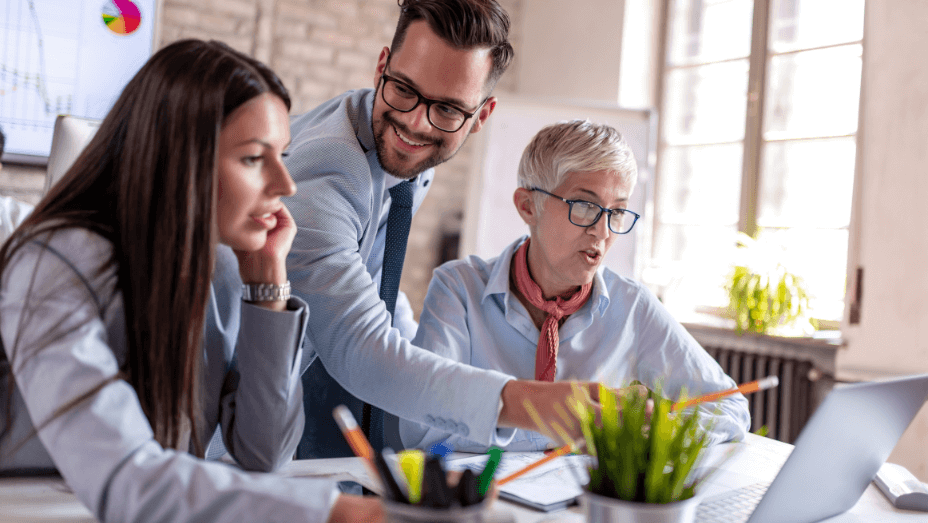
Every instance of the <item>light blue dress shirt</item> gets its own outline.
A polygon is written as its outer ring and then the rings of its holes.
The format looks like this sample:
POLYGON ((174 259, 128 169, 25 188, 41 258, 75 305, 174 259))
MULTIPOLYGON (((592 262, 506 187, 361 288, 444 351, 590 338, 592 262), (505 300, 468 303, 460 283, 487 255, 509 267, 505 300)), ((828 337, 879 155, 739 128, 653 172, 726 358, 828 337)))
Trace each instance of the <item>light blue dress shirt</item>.
MULTIPOLYGON (((312 311, 306 343, 320 356, 314 366, 321 363, 335 384, 311 368, 304 382, 307 419, 311 419, 299 456, 325 457, 349 452, 332 418, 332 410, 344 396, 341 387, 354 396, 394 414, 423 423, 440 421, 456 433, 489 444, 495 441, 501 389, 511 377, 499 372, 479 369, 441 357, 409 343, 415 326, 398 319, 400 328, 394 328, 379 291, 389 203, 389 188, 398 181, 379 166, 371 122, 375 90, 365 89, 344 94, 291 121, 292 142, 286 164, 297 185, 297 195, 284 200, 294 217, 299 230, 288 258, 288 272, 294 293, 305 299, 312 311)), ((413 213, 419 208, 434 174, 429 169, 415 179, 413 213)), ((408 304, 402 295, 397 304, 397 315, 411 315, 408 304)))
MULTIPOLYGON (((18 250, 0 280, 0 332, 9 363, 0 376, 11 370, 16 384, 12 397, 12 427, 6 427, 10 379, 0 379, 0 431, 8 431, 0 441, 0 471, 7 473, 43 473, 57 470, 84 505, 101 521, 184 522, 325 521, 338 494, 334 482, 249 473, 228 464, 198 459, 184 450, 167 449, 158 444, 133 388, 118 375, 127 358, 124 309, 114 266, 101 271, 113 250, 109 241, 83 228, 59 231, 43 243, 35 241, 18 250), (55 413, 75 398, 102 385, 91 397, 56 417, 55 413), (36 438, 34 423, 41 427, 36 438)), ((242 303, 237 260, 229 247, 219 246, 205 321, 201 436, 208 438, 220 426, 226 448, 245 470, 270 471, 291 460, 303 427, 301 371, 310 364, 310 355, 300 348, 308 310, 302 300, 292 298, 285 313, 242 303)))
MULTIPOLYGON (((659 387, 665 397, 677 398, 684 389, 689 397, 734 388, 736 384, 645 287, 601 266, 595 275, 590 299, 578 311, 568 317, 560 328, 556 380, 598 381, 618 388, 637 379, 650 388, 659 387)), ((510 264, 516 250, 525 240, 524 236, 506 248, 500 256, 486 261, 476 256, 449 262, 436 269, 428 291, 414 344, 427 348, 445 357, 483 368, 495 369, 522 379, 533 379, 539 331, 526 309, 510 289, 510 264)), ((738 394, 699 409, 703 427, 709 429, 712 443, 742 438, 750 423, 747 400, 738 394)), ((484 451, 487 445, 445 430, 401 419, 399 432, 406 447, 428 448, 445 439, 457 450, 484 451)), ((518 430, 504 446, 510 450, 542 450, 553 443, 534 431, 518 430)))

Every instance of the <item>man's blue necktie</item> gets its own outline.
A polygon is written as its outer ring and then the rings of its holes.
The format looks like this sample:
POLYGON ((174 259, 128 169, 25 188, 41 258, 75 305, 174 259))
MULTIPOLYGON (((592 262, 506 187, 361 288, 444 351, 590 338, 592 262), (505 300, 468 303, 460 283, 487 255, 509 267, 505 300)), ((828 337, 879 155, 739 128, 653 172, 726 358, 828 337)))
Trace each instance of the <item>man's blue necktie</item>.
MULTIPOLYGON (((389 189, 392 200, 388 217, 379 297, 384 301, 393 321, 398 292, 405 256, 407 243, 412 217, 413 192, 411 182, 405 180, 389 189)), ((363 408, 362 427, 369 440, 375 444, 383 441, 383 411, 366 403, 363 408)))
POLYGON ((412 185, 408 180, 396 185, 389 189, 392 200, 388 217, 380 290, 380 296, 386 304, 387 309, 391 316, 394 314, 396 301, 401 277, 412 216, 413 193, 412 185))

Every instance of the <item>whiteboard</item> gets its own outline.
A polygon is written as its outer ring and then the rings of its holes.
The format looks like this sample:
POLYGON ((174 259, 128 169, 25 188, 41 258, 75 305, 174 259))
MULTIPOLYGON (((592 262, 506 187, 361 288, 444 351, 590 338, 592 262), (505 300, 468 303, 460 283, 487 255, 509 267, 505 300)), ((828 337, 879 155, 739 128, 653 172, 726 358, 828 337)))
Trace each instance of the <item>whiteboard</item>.
POLYGON ((129 81, 151 55, 156 34, 157 11, 160 0, 4 0, 0 5, 0 124, 6 137, 3 161, 44 164, 50 151, 56 116, 62 114, 97 119, 104 117, 129 81))
POLYGON ((572 102, 542 101, 501 96, 498 104, 483 129, 472 138, 481 137, 477 157, 472 165, 461 240, 461 258, 473 253, 485 259, 498 256, 506 246, 530 231, 519 216, 513 203, 513 194, 517 186, 518 164, 524 149, 541 128, 560 121, 578 118, 611 125, 623 135, 634 153, 638 166, 638 180, 627 208, 643 215, 631 232, 618 238, 604 260, 604 264, 619 274, 639 280, 645 259, 637 254, 649 252, 651 221, 649 217, 653 199, 653 137, 656 128, 653 111, 624 109, 602 105, 586 105, 572 102))

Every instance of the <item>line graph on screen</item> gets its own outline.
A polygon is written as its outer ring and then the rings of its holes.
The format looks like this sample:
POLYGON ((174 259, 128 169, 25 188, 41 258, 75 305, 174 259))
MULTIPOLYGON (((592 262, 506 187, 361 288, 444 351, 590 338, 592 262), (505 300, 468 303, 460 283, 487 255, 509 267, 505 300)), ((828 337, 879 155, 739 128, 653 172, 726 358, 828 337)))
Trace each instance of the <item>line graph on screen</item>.
MULTIPOLYGON (((52 129, 56 114, 70 114, 73 97, 72 92, 76 78, 77 52, 77 37, 75 29, 64 24, 53 24, 59 39, 70 40, 70 45, 62 47, 73 49, 71 56, 55 62, 53 76, 49 76, 45 40, 34 0, 15 0, 6 4, 5 23, 3 39, 0 43, 0 123, 8 133, 34 129, 52 129), (60 68, 59 63, 66 65, 60 68)), ((61 19, 77 20, 77 12, 72 3, 70 12, 60 12, 61 19)))
POLYGON ((5 0, 0 7, 0 124, 6 137, 5 159, 9 154, 44 159, 50 148, 55 118, 61 113, 90 118, 103 118, 126 83, 150 55, 152 47, 152 16, 155 0, 5 0))

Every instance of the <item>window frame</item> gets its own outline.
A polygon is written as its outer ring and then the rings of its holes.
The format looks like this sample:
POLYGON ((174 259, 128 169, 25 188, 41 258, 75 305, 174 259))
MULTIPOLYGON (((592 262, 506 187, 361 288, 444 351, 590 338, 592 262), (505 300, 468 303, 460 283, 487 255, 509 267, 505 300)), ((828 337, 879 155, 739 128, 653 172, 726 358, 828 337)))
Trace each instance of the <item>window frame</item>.
MULTIPOLYGON (((858 99, 858 119, 856 132, 842 135, 827 135, 768 140, 766 142, 797 141, 826 138, 854 138, 855 147, 853 180, 846 261, 846 286, 844 296, 845 304, 841 320, 819 320, 819 329, 835 329, 859 323, 860 295, 859 289, 862 283, 862 269, 858 267, 860 238, 859 216, 862 154, 860 145, 864 131, 862 115, 864 95, 863 78, 863 57, 866 52, 865 31, 860 40, 816 46, 773 53, 769 47, 772 0, 753 0, 753 5, 745 122, 745 132, 742 142, 743 146, 740 197, 737 230, 753 237, 758 230, 758 208, 764 145, 765 110, 767 99, 767 75, 773 57, 856 44, 861 46, 862 60, 861 83, 858 99)), ((662 166, 668 146, 665 139, 667 121, 664 117, 666 98, 665 86, 669 70, 667 56, 671 38, 671 9, 673 0, 661 0, 658 6, 653 74, 655 79, 652 98, 659 114, 655 136, 655 168, 653 218, 649 221, 653 229, 662 223, 658 218, 662 179, 662 166)), ((864 26, 866 29, 866 5, 868 1, 864 0, 864 26)), ((653 262, 655 253, 652 246, 649 255, 653 262)), ((720 63, 728 60, 708 62, 720 63)))

